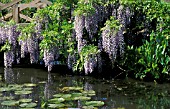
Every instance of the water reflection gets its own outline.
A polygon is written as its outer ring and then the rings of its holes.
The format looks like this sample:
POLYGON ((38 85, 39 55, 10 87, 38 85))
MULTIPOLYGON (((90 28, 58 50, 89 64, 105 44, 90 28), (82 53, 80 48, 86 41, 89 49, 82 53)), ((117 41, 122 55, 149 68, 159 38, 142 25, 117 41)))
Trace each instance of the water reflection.
POLYGON ((51 73, 48 73, 48 78, 45 84, 44 93, 45 100, 46 99, 52 98, 52 96, 53 96, 55 92, 52 86, 53 86, 53 79, 51 73))
POLYGON ((14 84, 16 81, 16 79, 12 68, 4 68, 4 74, 5 82, 8 84, 14 84))
POLYGON ((89 90, 94 90, 92 84, 89 84, 89 82, 85 82, 84 89, 84 90, 88 91, 89 90))
POLYGON ((138 109, 170 109, 170 97, 168 95, 167 91, 163 92, 158 92, 152 91, 154 92, 149 92, 144 94, 144 96, 142 96, 138 99, 136 100, 138 104, 138 109))
MULTIPOLYGON (((22 98, 30 98, 38 102, 40 106, 44 99, 49 100, 47 99, 52 98, 53 94, 59 93, 61 88, 66 87, 83 87, 85 91, 90 90, 94 90, 96 93, 96 95, 92 97, 92 100, 97 100, 104 101, 105 105, 104 106, 99 108, 100 109, 170 109, 170 85, 158 85, 156 86, 152 83, 148 84, 146 83, 142 83, 135 81, 131 81, 130 79, 126 80, 114 80, 116 81, 108 80, 103 80, 90 77, 86 76, 66 76, 60 75, 56 73, 49 73, 42 70, 36 69, 22 69, 0 68, 0 72, 4 71, 4 75, 2 75, 3 79, 1 82, 5 81, 5 83, 9 84, 13 84, 18 83, 16 84, 33 83, 38 84, 38 86, 34 88, 33 93, 28 95, 22 95, 22 98), (44 83, 38 83, 41 82, 44 81, 44 83)), ((5 93, 2 95, 7 96, 15 96, 14 93, 5 93)), ((79 100, 76 105, 77 107, 81 107, 81 102, 83 102, 79 100)), ((0 109, 2 108, 4 107, 0 106, 0 109)))

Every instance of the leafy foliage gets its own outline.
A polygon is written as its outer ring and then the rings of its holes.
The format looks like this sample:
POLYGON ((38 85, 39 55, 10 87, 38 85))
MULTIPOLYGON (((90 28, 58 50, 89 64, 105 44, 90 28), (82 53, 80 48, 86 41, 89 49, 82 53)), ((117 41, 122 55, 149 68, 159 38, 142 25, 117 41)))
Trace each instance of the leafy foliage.
POLYGON ((147 22, 150 22, 150 24, 154 23, 154 25, 150 25, 151 27, 148 34, 149 38, 148 40, 143 40, 143 45, 142 45, 138 47, 128 47, 132 49, 128 49, 128 54, 127 54, 130 59, 127 59, 130 64, 129 67, 131 66, 132 70, 136 72, 136 77, 140 77, 141 79, 148 76, 149 74, 154 80, 154 78, 157 79, 167 75, 169 75, 169 69, 170 65, 169 64, 170 60, 169 51, 169 31, 170 27, 168 25, 170 21, 170 18, 168 17, 170 13, 167 9, 170 9, 168 3, 162 2, 152 1, 149 1, 145 2, 134 2, 131 4, 135 4, 137 8, 136 7, 136 11, 141 10, 146 17, 147 22), (135 64, 131 63, 131 59, 135 62, 135 64))

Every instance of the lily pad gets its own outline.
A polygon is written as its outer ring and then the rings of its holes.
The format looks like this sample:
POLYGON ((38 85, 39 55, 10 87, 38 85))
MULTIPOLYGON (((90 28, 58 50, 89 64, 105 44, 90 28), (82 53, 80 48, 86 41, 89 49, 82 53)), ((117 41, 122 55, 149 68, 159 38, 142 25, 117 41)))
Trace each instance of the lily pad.
POLYGON ((72 98, 77 97, 83 96, 83 94, 81 93, 72 93, 71 96, 72 94, 72 98))
POLYGON ((15 98, 12 96, 2 96, 4 97, 0 97, 0 100, 13 100, 15 98))
POLYGON ((95 96, 96 95, 94 90, 90 90, 86 91, 83 91, 82 93, 87 95, 90 96, 95 96))
POLYGON ((19 102, 26 103, 31 102, 33 100, 31 99, 20 99, 19 102))
POLYGON ((54 99, 50 99, 49 102, 53 102, 57 103, 64 102, 66 100, 63 98, 52 98, 54 99))
POLYGON ((24 89, 20 88, 16 88, 14 87, 10 89, 13 91, 22 91, 24 89))
POLYGON ((23 86, 24 85, 15 84, 9 84, 8 87, 9 87, 22 88, 23 86))
POLYGON ((63 94, 56 94, 54 95, 52 96, 54 97, 58 97, 56 98, 63 96, 63 94))
POLYGON ((23 86, 24 85, 12 84, 7 86, 13 91, 17 91, 22 90, 23 86))
POLYGON ((24 88, 22 89, 26 91, 30 91, 34 88, 28 87, 26 88, 24 88))
POLYGON ((65 94, 61 97, 65 99, 67 98, 70 98, 71 96, 71 94, 65 94))
POLYGON ((51 108, 61 108, 65 106, 63 103, 59 103, 61 104, 48 104, 48 107, 51 108))
POLYGON ((88 96, 95 96, 97 94, 88 94, 88 96))
POLYGON ((92 99, 90 98, 92 97, 81 96, 72 98, 74 100, 80 100, 84 101, 92 99))
POLYGON ((47 82, 45 81, 41 81, 37 83, 41 84, 45 84, 47 82))
POLYGON ((29 87, 33 87, 37 86, 37 84, 27 83, 23 85, 29 87))
POLYGON ((22 107, 27 108, 32 108, 37 106, 37 104, 32 102, 33 103, 23 103, 18 106, 22 107))
POLYGON ((7 87, 1 87, 0 90, 0 92, 6 92, 11 91, 11 88, 7 87))
POLYGON ((86 109, 99 109, 93 106, 84 106, 81 108, 86 109))
POLYGON ((67 91, 79 91, 83 90, 83 87, 64 87, 60 90, 64 92, 67 91))
POLYGON ((87 101, 85 104, 85 105, 90 106, 103 106, 104 104, 104 102, 100 101, 87 101))
POLYGON ((22 109, 36 109, 34 108, 19 108, 22 109))
POLYGON ((19 105, 19 101, 10 100, 8 101, 4 101, 0 104, 2 105, 9 106, 14 106, 19 105))
POLYGON ((24 95, 31 94, 33 92, 31 91, 15 91, 15 94, 18 95, 24 95))
POLYGON ((95 94, 95 91, 93 90, 89 90, 81 92, 84 94, 90 94, 88 93, 92 94, 95 94))
POLYGON ((122 88, 121 87, 116 89, 119 91, 122 91, 122 88))

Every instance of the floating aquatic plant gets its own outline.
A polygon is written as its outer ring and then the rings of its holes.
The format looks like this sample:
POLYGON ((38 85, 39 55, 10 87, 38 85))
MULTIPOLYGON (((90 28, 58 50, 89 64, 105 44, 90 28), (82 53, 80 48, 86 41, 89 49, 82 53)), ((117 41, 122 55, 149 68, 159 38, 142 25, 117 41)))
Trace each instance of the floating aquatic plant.
POLYGON ((23 88, 24 91, 30 91, 34 88, 28 87, 27 88, 23 88))
POLYGON ((64 94, 62 97, 62 98, 67 99, 67 98, 71 98, 72 95, 70 94, 64 94))
POLYGON ((15 94, 18 95, 24 95, 31 94, 33 92, 31 91, 15 91, 15 94))
POLYGON ((71 91, 82 91, 83 89, 83 87, 64 87, 60 90, 64 92, 71 91))
POLYGON ((20 99, 19 102, 23 103, 27 103, 32 102, 32 99, 20 99))
POLYGON ((60 97, 64 94, 54 94, 53 96, 58 98, 59 97, 60 97))
POLYGON ((52 98, 54 99, 50 99, 49 102, 53 102, 58 103, 64 102, 66 100, 63 98, 52 98))
POLYGON ((95 107, 102 106, 104 105, 104 102, 100 101, 89 101, 91 100, 91 96, 94 96, 96 94, 94 90, 83 90, 83 88, 81 87, 64 87, 60 90, 61 92, 62 93, 54 94, 52 99, 48 100, 48 107, 53 108, 69 107, 73 107, 72 108, 77 106, 77 105, 79 101, 84 108, 85 109, 95 109, 95 107))
POLYGON ((13 90, 11 88, 7 87, 1 87, 0 90, 0 92, 7 92, 13 90))
POLYGON ((2 96, 4 97, 0 97, 0 100, 13 100, 15 98, 12 96, 2 96))
MULTIPOLYGON (((96 109, 94 108, 100 106, 104 105, 104 102, 100 101, 89 101, 93 98, 90 97, 93 96, 96 94, 94 90, 83 90, 83 87, 63 87, 58 93, 53 95, 53 98, 51 98, 46 102, 44 107, 53 108, 73 108, 78 106, 78 101, 84 108, 82 109, 96 109)), ((0 94, 0 100, 2 100, 3 102, 2 101, 1 105, 10 106, 18 106, 23 109, 31 109, 37 106, 37 104, 31 101, 33 101, 32 99, 24 98, 21 97, 19 100, 15 100, 18 99, 11 96, 10 97, 6 96, 3 96, 2 93, 13 93, 16 95, 26 95, 31 94, 35 86, 36 88, 37 84, 27 83, 25 84, 19 84, 21 85, 15 84, 5 85, 2 87, 0 87, 0 92, 3 92, 1 93, 0 94), (6 101, 3 100, 8 100, 6 101)))
POLYGON ((23 90, 23 85, 14 84, 10 84, 9 86, 8 84, 8 88, 12 89, 10 90, 13 91, 19 91, 23 90))
POLYGON ((45 81, 41 81, 37 83, 41 84, 45 84, 47 82, 45 81))
POLYGON ((73 98, 73 100, 80 100, 84 101, 92 99, 90 98, 92 97, 81 96, 73 98))
POLYGON ((36 109, 34 108, 19 108, 22 109, 36 109))
POLYGON ((81 108, 86 109, 99 109, 93 106, 84 106, 81 108))
POLYGON ((80 93, 72 93, 71 96, 72 94, 72 98, 82 96, 84 94, 80 93))
POLYGON ((37 84, 27 83, 26 83, 23 85, 29 87, 33 87, 37 86, 37 84))
POLYGON ((61 108, 65 106, 63 103, 59 103, 61 104, 48 104, 48 107, 51 108, 61 108))
POLYGON ((11 100, 7 101, 3 101, 1 104, 1 105, 10 106, 15 106, 19 105, 19 101, 11 100))
POLYGON ((18 105, 21 107, 28 108, 32 108, 37 106, 37 104, 32 102, 30 103, 25 103, 18 105))
POLYGON ((87 101, 85 104, 85 105, 90 106, 103 106, 104 104, 104 102, 100 101, 87 101))
POLYGON ((82 94, 87 94, 89 96, 95 96, 96 95, 94 90, 86 90, 88 91, 83 91, 82 94))

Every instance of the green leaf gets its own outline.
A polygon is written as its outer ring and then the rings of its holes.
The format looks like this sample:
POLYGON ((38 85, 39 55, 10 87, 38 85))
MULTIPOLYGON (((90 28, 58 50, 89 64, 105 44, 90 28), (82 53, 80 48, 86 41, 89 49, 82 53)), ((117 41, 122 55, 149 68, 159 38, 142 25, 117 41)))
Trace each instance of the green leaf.
POLYGON ((2 105, 9 106, 15 106, 19 105, 19 101, 10 100, 8 101, 4 101, 0 104, 2 105))
POLYGON ((48 107, 51 108, 56 108, 54 109, 58 108, 61 108, 65 106, 63 103, 58 103, 60 104, 48 104, 48 107))
POLYGON ((15 91, 15 94, 18 95, 24 95, 31 94, 33 92, 31 91, 15 91))
POLYGON ((49 99, 48 101, 53 103, 57 103, 64 102, 66 100, 63 98, 52 98, 54 99, 49 99))
POLYGON ((27 83, 26 83, 23 85, 29 87, 33 87, 37 86, 37 84, 27 83))
POLYGON ((32 102, 30 103, 23 103, 18 106, 22 107, 27 108, 32 108, 37 106, 37 104, 32 102))
POLYGON ((100 101, 87 101, 85 104, 85 105, 90 106, 103 106, 104 104, 104 102, 100 101))
POLYGON ((20 99, 19 102, 26 103, 31 102, 33 100, 31 99, 20 99))

